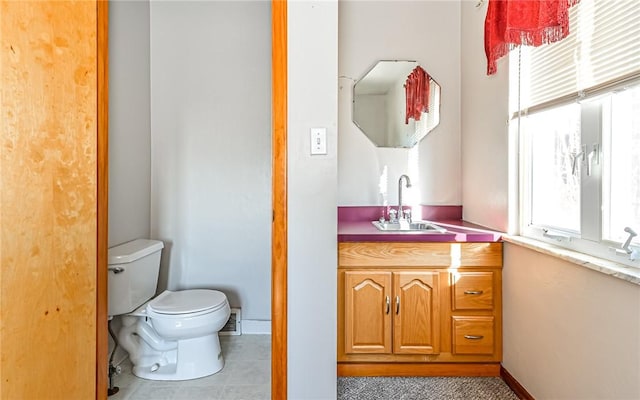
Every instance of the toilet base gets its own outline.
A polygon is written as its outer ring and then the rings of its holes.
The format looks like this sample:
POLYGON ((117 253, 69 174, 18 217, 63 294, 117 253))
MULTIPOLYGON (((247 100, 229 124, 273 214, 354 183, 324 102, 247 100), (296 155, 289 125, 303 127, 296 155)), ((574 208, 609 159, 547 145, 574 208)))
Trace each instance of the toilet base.
POLYGON ((154 362, 149 365, 134 365, 132 371, 134 375, 143 379, 169 381, 186 380, 195 379, 211 375, 221 370, 224 366, 224 359, 221 351, 218 334, 213 334, 195 338, 179 340, 177 349, 164 352, 158 357, 154 357, 154 362))

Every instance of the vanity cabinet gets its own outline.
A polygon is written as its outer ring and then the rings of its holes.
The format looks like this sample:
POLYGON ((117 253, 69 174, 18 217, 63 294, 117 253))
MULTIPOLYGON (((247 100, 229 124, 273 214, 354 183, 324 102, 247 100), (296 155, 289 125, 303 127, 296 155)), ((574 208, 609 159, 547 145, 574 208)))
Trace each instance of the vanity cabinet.
POLYGON ((388 271, 348 270, 343 272, 344 285, 345 341, 345 352, 349 354, 433 354, 439 352, 439 276, 437 272, 417 270, 413 271, 388 271))
POLYGON ((338 375, 455 375, 474 374, 491 375, 498 372, 502 354, 501 285, 502 243, 364 242, 340 242, 338 250, 338 375))

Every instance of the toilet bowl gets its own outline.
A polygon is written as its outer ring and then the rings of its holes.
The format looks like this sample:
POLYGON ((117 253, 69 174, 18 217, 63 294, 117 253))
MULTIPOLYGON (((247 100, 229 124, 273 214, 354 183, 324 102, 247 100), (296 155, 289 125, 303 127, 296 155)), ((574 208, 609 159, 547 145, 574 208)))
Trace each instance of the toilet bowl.
POLYGON ((133 374, 139 377, 154 380, 183 380, 199 378, 213 374, 221 370, 224 365, 218 334, 230 316, 230 309, 226 296, 220 291, 201 289, 178 291, 165 291, 157 297, 141 306, 133 312, 123 316, 123 326, 118 335, 120 344, 128 352, 133 365, 133 374))
POLYGON ((230 317, 230 308, 226 295, 220 291, 207 289, 192 289, 176 291, 166 290, 153 299, 157 282, 162 242, 140 239, 109 249, 109 316, 122 315, 122 327, 118 334, 118 342, 128 353, 133 366, 133 374, 139 377, 152 380, 187 380, 211 375, 221 370, 224 365, 218 334, 230 317))

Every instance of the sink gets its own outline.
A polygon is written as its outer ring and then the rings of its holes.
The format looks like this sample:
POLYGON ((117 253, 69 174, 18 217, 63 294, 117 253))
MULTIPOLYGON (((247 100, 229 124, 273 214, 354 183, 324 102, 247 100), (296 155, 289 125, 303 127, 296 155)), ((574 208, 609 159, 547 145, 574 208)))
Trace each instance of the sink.
POLYGON ((426 221, 415 221, 409 222, 405 221, 395 222, 394 223, 386 221, 384 222, 376 221, 372 221, 372 223, 378 230, 385 231, 418 231, 428 233, 446 233, 447 230, 433 223, 426 221))

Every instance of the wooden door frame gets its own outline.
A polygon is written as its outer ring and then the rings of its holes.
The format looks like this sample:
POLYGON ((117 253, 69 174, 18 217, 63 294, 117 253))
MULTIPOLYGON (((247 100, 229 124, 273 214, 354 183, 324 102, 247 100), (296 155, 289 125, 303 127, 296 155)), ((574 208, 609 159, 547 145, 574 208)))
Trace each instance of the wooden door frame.
POLYGON ((96 292, 96 399, 106 399, 108 386, 108 331, 107 327, 108 311, 108 267, 107 262, 108 244, 108 102, 108 0, 96 0, 97 22, 96 30, 97 40, 97 179, 97 191, 96 195, 97 207, 97 258, 96 267, 97 271, 96 292))
MULTIPOLYGON (((272 204, 273 210, 272 233, 272 278, 271 309, 272 327, 271 364, 271 393, 273 399, 287 400, 287 195, 287 0, 272 0, 272 204)), ((97 243, 96 332, 96 399, 106 399, 108 383, 108 337, 107 329, 108 307, 107 265, 108 243, 108 33, 108 0, 97 0, 97 67, 98 73, 97 88, 97 243)))
POLYGON ((271 363, 271 385, 272 399, 279 399, 286 400, 287 396, 287 257, 288 250, 287 243, 287 85, 287 0, 272 0, 272 185, 272 204, 273 210, 272 233, 272 282, 271 305, 272 330, 271 363))

